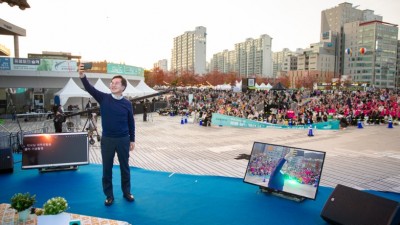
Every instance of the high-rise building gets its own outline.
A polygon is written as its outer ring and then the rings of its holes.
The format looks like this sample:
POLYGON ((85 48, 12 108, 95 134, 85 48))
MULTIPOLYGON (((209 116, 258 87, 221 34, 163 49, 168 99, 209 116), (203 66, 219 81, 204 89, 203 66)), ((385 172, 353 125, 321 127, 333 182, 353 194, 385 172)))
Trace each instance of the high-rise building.
POLYGON ((395 87, 398 88, 400 87, 400 39, 397 43, 397 63, 396 67, 397 69, 395 81, 395 87))
POLYGON ((185 71, 191 71, 197 74, 205 74, 206 72, 206 28, 201 26, 196 27, 194 31, 188 31, 181 35, 174 38, 171 61, 171 71, 175 71, 179 73, 185 71))
POLYGON ((153 64, 153 68, 158 68, 164 71, 165 72, 169 71, 168 70, 168 63, 167 59, 161 59, 163 60, 158 60, 157 62, 153 64))
POLYGON ((398 45, 398 27, 397 25, 379 21, 373 21, 365 22, 357 21, 350 23, 346 23, 343 30, 346 47, 344 59, 344 71, 343 75, 349 75, 354 82, 365 83, 369 84, 375 87, 384 88, 395 88, 396 69, 398 45))
POLYGON ((219 72, 226 73, 233 72, 235 67, 235 61, 236 55, 234 50, 231 51, 227 50, 223 50, 225 51, 214 54, 212 59, 210 61, 209 72, 217 71, 219 72))
POLYGON ((295 55, 288 55, 283 58, 282 69, 283 70, 279 71, 278 72, 277 76, 279 77, 279 72, 284 72, 286 74, 288 73, 286 72, 293 70, 297 70, 297 61, 298 57, 295 55))
POLYGON ((210 64, 210 71, 217 71, 226 73, 233 72, 237 73, 241 77, 250 77, 257 76, 268 77, 272 77, 272 50, 271 52, 272 39, 268 34, 264 34, 257 39, 249 38, 244 42, 235 44, 235 49, 231 51, 225 50, 222 52, 214 54, 210 64))
POLYGON ((277 77, 278 76, 278 72, 283 71, 283 69, 284 59, 288 56, 293 55, 293 52, 288 49, 289 48, 284 48, 283 50, 278 52, 274 52, 272 53, 273 61, 273 77, 277 77))
POLYGON ((330 33, 334 38, 331 44, 335 46, 335 57, 336 55, 335 64, 335 77, 340 77, 343 73, 343 63, 344 51, 346 47, 343 36, 343 28, 344 24, 351 22, 360 21, 364 22, 371 21, 382 21, 382 16, 375 15, 373 10, 363 10, 357 9, 358 5, 353 7, 351 3, 344 2, 333 8, 321 11, 321 37, 322 39, 330 33))
POLYGON ((289 55, 284 58, 284 66, 285 70, 281 70, 281 74, 284 74, 288 75, 292 88, 298 88, 300 87, 298 82, 302 80, 312 80, 315 82, 325 82, 329 81, 333 78, 335 57, 335 53, 334 46, 329 42, 321 42, 317 43, 311 44, 309 48, 303 49, 298 49, 293 55, 289 55), (287 71, 286 69, 290 67, 287 71))
POLYGON ((258 75, 264 77, 272 77, 273 73, 272 54, 272 49, 271 51, 272 43, 272 39, 268 34, 263 34, 257 39, 248 38, 245 42, 235 44, 236 59, 235 70, 241 77, 250 77, 258 75))

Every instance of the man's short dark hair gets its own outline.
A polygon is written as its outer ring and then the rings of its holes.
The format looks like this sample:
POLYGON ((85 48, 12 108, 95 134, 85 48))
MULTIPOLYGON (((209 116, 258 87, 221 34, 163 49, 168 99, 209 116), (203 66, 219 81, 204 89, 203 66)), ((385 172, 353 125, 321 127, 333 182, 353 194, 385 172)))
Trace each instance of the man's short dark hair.
POLYGON ((121 84, 125 87, 124 90, 126 89, 127 85, 127 80, 123 77, 120 75, 116 75, 111 79, 114 80, 116 78, 120 78, 121 80, 121 84))

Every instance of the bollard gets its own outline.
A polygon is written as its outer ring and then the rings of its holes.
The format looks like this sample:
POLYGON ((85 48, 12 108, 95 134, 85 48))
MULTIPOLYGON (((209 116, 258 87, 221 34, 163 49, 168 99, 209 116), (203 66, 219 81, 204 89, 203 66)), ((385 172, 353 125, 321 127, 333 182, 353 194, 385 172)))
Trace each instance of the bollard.
POLYGON ((184 121, 182 116, 181 120, 181 124, 184 124, 184 121))
POLYGON ((313 128, 311 124, 309 127, 308 136, 310 137, 314 136, 313 132, 313 128))
POLYGON ((202 126, 203 121, 201 120, 200 119, 199 125, 202 126))
POLYGON ((388 128, 393 128, 393 123, 391 119, 389 119, 388 124, 388 128))
POLYGON ((360 119, 358 119, 358 124, 357 122, 358 126, 356 126, 360 129, 364 128, 363 127, 360 119))
POLYGON ((185 116, 184 121, 185 124, 187 124, 188 120, 187 121, 187 116, 185 116))

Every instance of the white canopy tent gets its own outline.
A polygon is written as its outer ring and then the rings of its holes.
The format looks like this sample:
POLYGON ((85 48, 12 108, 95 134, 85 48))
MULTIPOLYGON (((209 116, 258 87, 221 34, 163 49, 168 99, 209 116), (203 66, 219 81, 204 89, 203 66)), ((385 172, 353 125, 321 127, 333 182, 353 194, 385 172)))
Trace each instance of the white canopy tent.
POLYGON ((261 85, 259 85, 258 89, 261 90, 269 90, 270 88, 269 89, 267 85, 264 84, 266 83, 261 83, 261 85))
POLYGON ((229 84, 224 84, 222 85, 218 85, 214 88, 217 90, 232 90, 232 86, 229 84))
POLYGON ((110 91, 109 86, 108 88, 100 78, 99 78, 95 84, 94 86, 96 89, 105 93, 111 93, 111 89, 110 91))
POLYGON ((127 86, 124 92, 123 93, 124 96, 131 97, 139 97, 144 95, 142 91, 138 89, 131 85, 129 81, 127 81, 127 86))
POLYGON ((142 95, 147 95, 156 93, 158 92, 148 86, 142 79, 136 87, 136 89, 137 89, 142 92, 142 95))
POLYGON ((91 97, 90 94, 83 90, 74 82, 72 78, 70 78, 66 85, 59 91, 54 94, 60 97, 60 105, 63 106, 67 103, 68 99, 74 97, 83 98, 81 97, 89 98, 91 97))
POLYGON ((267 87, 268 92, 273 86, 269 83, 266 85, 267 87))
POLYGON ((235 81, 235 86, 233 88, 233 92, 241 92, 242 90, 242 83, 241 79, 238 83, 238 81, 235 81))

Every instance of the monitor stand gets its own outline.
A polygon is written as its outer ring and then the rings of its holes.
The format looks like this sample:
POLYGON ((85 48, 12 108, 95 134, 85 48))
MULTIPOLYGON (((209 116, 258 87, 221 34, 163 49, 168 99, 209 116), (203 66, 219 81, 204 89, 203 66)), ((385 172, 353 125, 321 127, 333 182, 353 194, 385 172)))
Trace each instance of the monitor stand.
POLYGON ((76 166, 60 166, 50 167, 40 168, 38 169, 40 173, 47 172, 64 171, 67 170, 77 170, 78 168, 78 166, 74 165, 76 166))
POLYGON ((279 192, 269 189, 268 189, 264 187, 259 187, 261 191, 261 192, 266 193, 272 194, 272 195, 276 196, 290 200, 298 202, 301 202, 306 199, 305 198, 300 196, 288 193, 279 192))

